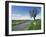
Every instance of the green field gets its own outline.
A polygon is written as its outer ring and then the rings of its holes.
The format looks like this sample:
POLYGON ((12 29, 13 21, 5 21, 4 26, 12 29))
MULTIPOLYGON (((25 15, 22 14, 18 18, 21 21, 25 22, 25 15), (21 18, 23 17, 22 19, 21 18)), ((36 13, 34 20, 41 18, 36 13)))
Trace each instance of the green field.
POLYGON ((14 26, 19 24, 23 21, 21 20, 12 20, 12 26, 14 26))
POLYGON ((23 20, 12 20, 12 26, 18 25, 23 23, 27 21, 23 20))
MULTIPOLYGON (((27 28, 27 30, 37 30, 41 29, 41 20, 39 19, 35 20, 36 21, 32 20, 31 20, 28 25, 27 28)), ((24 20, 12 20, 12 25, 13 27, 17 25, 19 25, 28 21, 24 20)))

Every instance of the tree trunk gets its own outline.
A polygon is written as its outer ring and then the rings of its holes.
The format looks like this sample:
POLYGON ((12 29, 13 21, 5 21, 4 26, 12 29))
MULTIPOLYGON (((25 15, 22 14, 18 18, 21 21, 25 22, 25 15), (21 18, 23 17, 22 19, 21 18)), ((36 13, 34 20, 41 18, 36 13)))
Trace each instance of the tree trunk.
POLYGON ((35 18, 34 16, 34 20, 35 22, 35 18))

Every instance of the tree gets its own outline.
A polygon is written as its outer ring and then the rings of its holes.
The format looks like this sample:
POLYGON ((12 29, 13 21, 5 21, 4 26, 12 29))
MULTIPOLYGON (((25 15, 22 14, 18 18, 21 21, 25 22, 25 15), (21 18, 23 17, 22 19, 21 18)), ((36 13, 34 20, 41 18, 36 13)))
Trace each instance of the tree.
POLYGON ((37 13, 37 8, 34 8, 28 12, 30 13, 30 16, 34 18, 34 22, 35 20, 36 15, 37 17, 38 11, 37 13))

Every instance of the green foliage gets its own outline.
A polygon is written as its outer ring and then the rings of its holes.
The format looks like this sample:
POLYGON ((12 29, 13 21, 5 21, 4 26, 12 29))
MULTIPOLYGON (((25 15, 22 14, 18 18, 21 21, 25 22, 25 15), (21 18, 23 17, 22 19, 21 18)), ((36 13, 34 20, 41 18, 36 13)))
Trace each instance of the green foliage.
POLYGON ((31 17, 33 17, 35 21, 35 16, 36 17, 38 13, 37 14, 37 10, 38 9, 34 8, 33 9, 29 11, 31 17))
MULTIPOLYGON (((37 30, 41 29, 41 20, 39 19, 35 20, 36 21, 32 20, 26 25, 29 25, 25 28, 28 30, 37 30)), ((12 20, 12 25, 13 27, 20 24, 27 22, 28 21, 22 20, 12 20), (16 24, 13 24, 14 23, 16 24)))
POLYGON ((28 30, 37 30, 41 29, 41 20, 36 20, 32 22, 31 22, 28 27, 28 30))
POLYGON ((12 20, 12 26, 18 25, 18 24, 22 23, 22 20, 12 20))
POLYGON ((12 20, 12 26, 18 25, 23 23, 29 20, 12 20))

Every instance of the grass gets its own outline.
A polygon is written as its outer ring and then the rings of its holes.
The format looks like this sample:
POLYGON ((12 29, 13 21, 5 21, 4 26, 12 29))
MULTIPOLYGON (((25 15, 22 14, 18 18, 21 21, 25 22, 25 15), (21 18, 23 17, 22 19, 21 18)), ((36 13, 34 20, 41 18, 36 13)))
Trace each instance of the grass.
POLYGON ((23 20, 12 20, 12 24, 13 26, 16 25, 20 24, 22 21, 23 20))
MULTIPOLYGON (((39 19, 35 20, 36 21, 32 20, 31 20, 28 25, 27 28, 27 30, 37 30, 41 29, 41 20, 39 19), (31 23, 30 24, 30 22, 31 22, 31 23)), ((26 21, 24 20, 12 20, 12 26, 14 27, 16 25, 22 24, 23 22, 27 22, 27 19, 26 21)))
POLYGON ((23 23, 27 21, 23 20, 12 20, 12 26, 18 25, 23 23))
POLYGON ((41 29, 41 20, 39 18, 38 20, 32 21, 28 26, 28 30, 37 30, 41 29))

